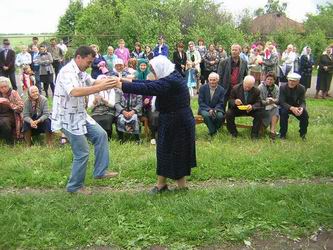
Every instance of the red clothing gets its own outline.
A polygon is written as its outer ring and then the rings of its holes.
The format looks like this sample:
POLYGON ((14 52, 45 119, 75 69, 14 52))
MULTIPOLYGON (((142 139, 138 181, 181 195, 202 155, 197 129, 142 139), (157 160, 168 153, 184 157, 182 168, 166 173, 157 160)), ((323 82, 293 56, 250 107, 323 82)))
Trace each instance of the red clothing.
POLYGON ((232 88, 239 83, 238 80, 240 71, 240 67, 238 66, 233 68, 232 67, 231 78, 231 86, 232 88))

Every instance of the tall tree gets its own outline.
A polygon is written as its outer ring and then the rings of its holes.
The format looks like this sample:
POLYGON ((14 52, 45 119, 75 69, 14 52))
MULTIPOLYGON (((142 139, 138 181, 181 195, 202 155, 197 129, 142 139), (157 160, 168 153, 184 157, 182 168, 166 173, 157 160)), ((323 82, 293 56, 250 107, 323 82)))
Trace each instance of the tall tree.
POLYGON ((317 6, 318 12, 318 14, 308 14, 307 17, 308 17, 305 23, 305 27, 307 32, 311 32, 318 29, 322 30, 327 37, 333 39, 333 4, 327 2, 325 5, 317 6))
POLYGON ((263 14, 278 13, 284 15, 286 15, 287 4, 286 2, 280 3, 280 0, 268 0, 264 7, 265 8, 259 8, 254 12, 256 16, 265 15, 263 14))
POLYGON ((82 0, 71 0, 67 9, 64 15, 60 17, 57 28, 57 33, 62 36, 64 35, 66 36, 70 36, 74 34, 77 23, 77 19, 78 20, 83 9, 83 5, 82 0))

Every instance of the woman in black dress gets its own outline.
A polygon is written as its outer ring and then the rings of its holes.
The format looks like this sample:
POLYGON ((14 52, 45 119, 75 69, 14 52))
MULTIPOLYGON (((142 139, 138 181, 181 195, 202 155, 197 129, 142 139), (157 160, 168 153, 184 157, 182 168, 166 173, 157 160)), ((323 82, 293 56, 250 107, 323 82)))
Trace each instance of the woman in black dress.
POLYGON ((159 122, 157 146, 157 173, 158 177, 157 184, 151 191, 153 193, 159 193, 168 190, 167 182, 167 178, 176 180, 179 189, 186 189, 186 181, 185 176, 191 175, 191 168, 196 167, 195 138, 195 122, 192 111, 190 107, 190 98, 186 82, 179 72, 175 69, 175 65, 164 56, 159 56, 155 57, 150 61, 151 69, 157 80, 139 80, 123 79, 119 78, 115 79, 114 87, 121 88, 124 93, 131 93, 143 95, 157 96, 156 101, 156 107, 159 112, 159 122))
POLYGON ((313 57, 311 53, 311 48, 307 46, 305 48, 304 46, 300 59, 299 72, 301 76, 300 83, 301 84, 306 88, 306 90, 311 87, 312 67, 313 69, 314 62, 313 57))

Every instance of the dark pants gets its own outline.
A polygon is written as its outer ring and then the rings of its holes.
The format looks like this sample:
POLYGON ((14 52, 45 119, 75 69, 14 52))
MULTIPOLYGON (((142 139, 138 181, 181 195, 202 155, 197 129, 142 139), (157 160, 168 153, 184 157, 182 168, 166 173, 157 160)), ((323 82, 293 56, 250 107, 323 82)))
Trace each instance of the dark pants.
POLYGON ((285 137, 287 133, 288 129, 288 124, 289 114, 291 114, 295 117, 300 121, 299 128, 300 126, 299 132, 301 137, 305 135, 306 135, 307 131, 308 124, 308 120, 309 118, 308 113, 306 109, 304 109, 302 115, 300 116, 295 116, 292 112, 281 107, 280 110, 280 135, 281 137, 285 137))
POLYGON ((14 143, 14 138, 12 133, 13 131, 13 127, 10 121, 6 119, 0 119, 0 138, 5 140, 6 143, 10 145, 13 145, 14 143))
POLYGON ((9 78, 11 82, 12 88, 12 89, 17 90, 17 86, 16 82, 15 71, 11 72, 1 70, 3 71, 0 72, 0 76, 3 76, 9 78))
POLYGON ((52 67, 53 65, 55 75, 55 79, 57 79, 57 76, 61 68, 61 64, 60 61, 56 60, 53 60, 52 67))
POLYGON ((107 114, 105 115, 92 115, 92 118, 107 132, 109 140, 112 136, 112 125, 114 118, 115 117, 111 114, 107 114))
POLYGON ((149 128, 151 132, 151 135, 153 139, 156 139, 156 135, 158 130, 158 122, 159 112, 157 111, 153 111, 155 112, 148 111, 147 114, 148 119, 149 123, 147 124, 149 124, 149 128))
POLYGON ((201 111, 200 113, 202 116, 204 120, 204 122, 208 128, 209 132, 210 135, 214 135, 219 130, 222 125, 223 117, 223 113, 221 112, 216 112, 216 116, 214 117, 210 116, 209 112, 205 111, 201 111))
POLYGON ((247 113, 246 111, 237 109, 238 108, 229 108, 226 114, 227 128, 230 133, 235 136, 239 133, 238 132, 236 128, 235 119, 235 117, 242 116, 250 116, 254 118, 251 133, 251 137, 258 137, 260 128, 262 122, 263 112, 262 110, 252 110, 251 112, 247 113))
POLYGON ((45 94, 46 97, 48 97, 48 91, 50 85, 52 92, 53 95, 54 93, 54 88, 55 88, 53 80, 53 74, 48 74, 46 75, 40 75, 40 81, 43 82, 45 94))
POLYGON ((200 64, 200 72, 201 70, 200 80, 201 84, 205 84, 205 67, 204 62, 203 60, 200 64))

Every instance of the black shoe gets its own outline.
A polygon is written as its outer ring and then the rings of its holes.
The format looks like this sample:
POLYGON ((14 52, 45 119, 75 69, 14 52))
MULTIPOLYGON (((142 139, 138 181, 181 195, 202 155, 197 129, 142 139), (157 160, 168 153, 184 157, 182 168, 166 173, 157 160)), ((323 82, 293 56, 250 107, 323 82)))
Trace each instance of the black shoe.
POLYGON ((302 135, 300 136, 303 141, 307 140, 306 139, 306 135, 302 135))
POLYGON ((149 194, 153 195, 158 194, 165 192, 171 191, 169 190, 167 185, 166 185, 161 188, 160 189, 156 186, 152 188, 149 192, 149 194))
POLYGON ((259 139, 259 135, 257 134, 251 134, 251 138, 252 140, 256 140, 259 139))
POLYGON ((279 139, 280 138, 282 140, 286 140, 286 136, 284 135, 280 135, 279 139))
POLYGON ((237 138, 238 137, 238 133, 231 133, 231 135, 233 138, 237 138))

